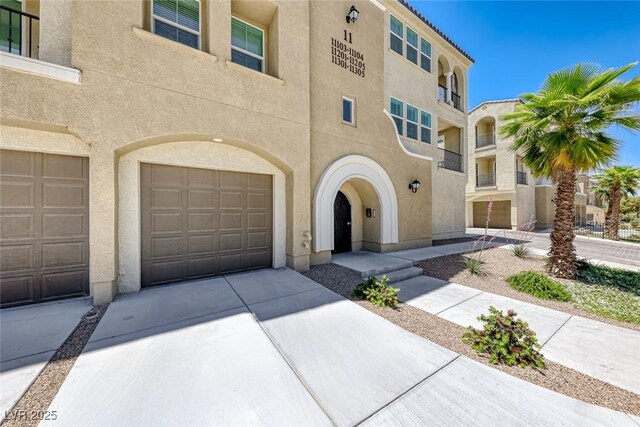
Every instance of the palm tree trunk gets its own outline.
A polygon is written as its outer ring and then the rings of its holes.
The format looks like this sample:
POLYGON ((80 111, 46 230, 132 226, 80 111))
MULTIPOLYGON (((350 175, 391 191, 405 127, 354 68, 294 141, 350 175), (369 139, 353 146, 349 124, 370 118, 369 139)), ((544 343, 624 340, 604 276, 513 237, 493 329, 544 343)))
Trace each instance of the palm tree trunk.
POLYGON ((616 239, 618 238, 620 218, 621 190, 620 185, 615 185, 612 189, 605 220, 605 238, 616 239))
POLYGON ((554 276, 562 278, 572 279, 576 276, 577 262, 575 248, 573 244, 574 239, 575 201, 576 169, 570 169, 560 173, 557 177, 556 204, 554 218, 554 226, 551 235, 551 246, 547 266, 547 271, 554 276))

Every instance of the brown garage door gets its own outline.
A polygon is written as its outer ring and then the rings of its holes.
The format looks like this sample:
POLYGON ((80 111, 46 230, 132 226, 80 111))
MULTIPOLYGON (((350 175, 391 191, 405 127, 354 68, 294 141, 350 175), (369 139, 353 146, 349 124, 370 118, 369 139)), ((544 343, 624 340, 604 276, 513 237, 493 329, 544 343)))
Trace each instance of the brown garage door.
POLYGON ((2 307, 26 304, 88 294, 88 263, 89 259, 88 236, 89 217, 88 206, 88 159, 79 157, 34 153, 20 151, 0 150, 0 296, 2 307))
MULTIPOLYGON (((492 208, 491 217, 489 225, 490 228, 511 228, 511 201, 494 201, 492 208)), ((484 228, 486 226, 488 202, 473 202, 473 217, 474 227, 484 228)))
POLYGON ((141 193, 142 287, 252 269, 272 266, 272 176, 150 164, 141 164, 141 193))

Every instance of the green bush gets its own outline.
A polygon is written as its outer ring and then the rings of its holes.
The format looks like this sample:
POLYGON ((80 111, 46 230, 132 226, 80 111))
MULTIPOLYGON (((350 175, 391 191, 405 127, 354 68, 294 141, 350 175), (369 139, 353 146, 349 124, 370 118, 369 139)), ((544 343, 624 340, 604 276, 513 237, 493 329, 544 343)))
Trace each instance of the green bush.
POLYGON ((385 274, 380 280, 376 279, 373 275, 364 281, 357 284, 351 295, 360 299, 367 300, 376 305, 383 307, 390 307, 395 308, 398 302, 398 294, 400 290, 399 288, 395 288, 388 285, 389 279, 385 274))
POLYGON ((540 368, 545 368, 544 357, 538 351, 541 347, 538 343, 535 332, 530 329, 527 323, 520 319, 516 319, 517 313, 510 309, 506 315, 492 306, 488 308, 490 315, 482 315, 477 319, 485 323, 482 331, 469 326, 462 336, 462 342, 471 345, 473 349, 479 353, 488 355, 490 363, 495 364, 503 363, 509 366, 517 365, 523 368, 529 367, 540 368))
POLYGON ((619 290, 640 296, 640 272, 636 272, 632 271, 613 268, 600 265, 593 265, 581 260, 578 264, 577 279, 584 283, 607 286, 618 288, 619 290))
POLYGON ((514 289, 521 291, 542 299, 561 301, 571 301, 571 295, 564 285, 552 280, 540 273, 532 271, 528 271, 513 275, 506 279, 507 283, 514 289))

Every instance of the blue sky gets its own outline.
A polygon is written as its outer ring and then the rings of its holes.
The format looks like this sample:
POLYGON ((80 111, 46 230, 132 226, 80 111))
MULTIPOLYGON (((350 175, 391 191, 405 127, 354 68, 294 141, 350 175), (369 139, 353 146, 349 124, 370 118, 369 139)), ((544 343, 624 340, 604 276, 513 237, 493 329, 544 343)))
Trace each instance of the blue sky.
MULTIPOLYGON (((428 1, 410 0, 412 5, 470 54, 476 61, 470 72, 469 106, 473 107, 484 100, 513 98, 525 92, 537 91, 548 73, 581 62, 593 62, 608 68, 623 65, 640 60, 640 2, 604 2, 594 1, 582 2, 572 1, 558 2, 536 1, 428 1)), ((640 166, 640 133, 633 134, 619 129, 612 129, 611 134, 623 142, 618 163, 640 166)), ((627 79, 640 74, 640 64, 625 75, 627 79)))

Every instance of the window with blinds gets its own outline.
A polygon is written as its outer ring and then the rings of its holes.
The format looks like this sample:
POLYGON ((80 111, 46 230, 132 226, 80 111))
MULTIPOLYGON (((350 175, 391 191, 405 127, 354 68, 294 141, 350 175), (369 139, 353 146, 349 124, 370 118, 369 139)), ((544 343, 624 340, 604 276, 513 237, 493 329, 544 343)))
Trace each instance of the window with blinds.
POLYGON ((232 16, 231 42, 232 52, 232 62, 260 72, 264 72, 264 31, 232 16))
POLYGON ((399 135, 403 135, 403 126, 404 106, 403 102, 395 98, 391 97, 390 102, 390 107, 391 111, 390 112, 397 129, 399 135))
POLYGON ((200 47, 200 0, 153 0, 152 17, 153 32, 158 35, 196 49, 200 47))
POLYGON ((390 15, 390 48, 400 55, 404 54, 403 53, 403 48, 404 30, 403 23, 392 15, 390 15))

